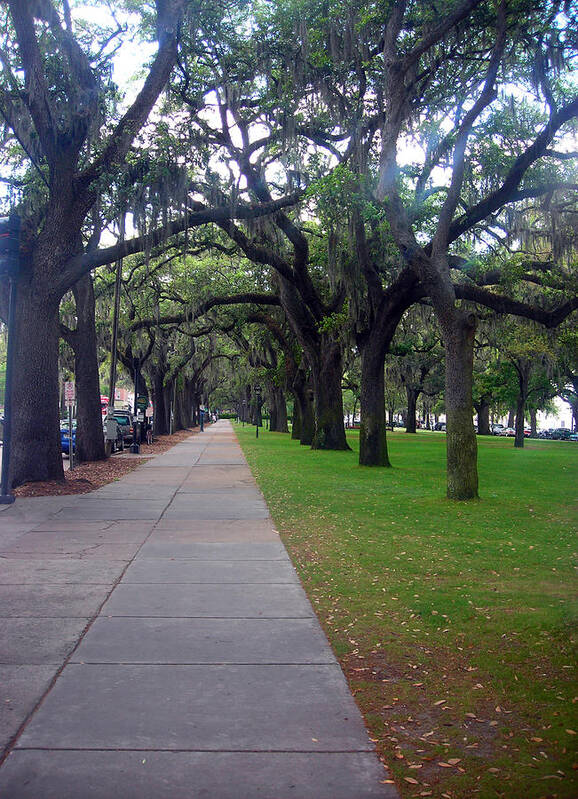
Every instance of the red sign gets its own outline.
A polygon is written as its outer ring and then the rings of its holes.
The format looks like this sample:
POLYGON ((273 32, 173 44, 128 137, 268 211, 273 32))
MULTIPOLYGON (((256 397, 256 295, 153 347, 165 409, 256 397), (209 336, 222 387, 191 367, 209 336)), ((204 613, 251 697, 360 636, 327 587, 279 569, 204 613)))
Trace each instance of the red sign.
POLYGON ((64 382, 64 389, 65 399, 66 405, 73 405, 75 401, 75 382, 64 382))

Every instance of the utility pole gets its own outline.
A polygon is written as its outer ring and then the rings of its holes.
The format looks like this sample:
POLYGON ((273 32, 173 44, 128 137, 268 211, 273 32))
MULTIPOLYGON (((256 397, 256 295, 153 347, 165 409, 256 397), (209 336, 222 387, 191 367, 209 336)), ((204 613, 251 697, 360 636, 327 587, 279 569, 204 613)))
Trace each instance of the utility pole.
MULTIPOLYGON (((109 407, 114 408, 116 382, 117 364, 118 321, 120 304, 120 292, 123 260, 121 256, 116 263, 115 285, 113 315, 111 353, 111 363, 109 385, 109 407)), ((119 242, 123 243, 125 232, 125 215, 123 211, 119 218, 119 242)))

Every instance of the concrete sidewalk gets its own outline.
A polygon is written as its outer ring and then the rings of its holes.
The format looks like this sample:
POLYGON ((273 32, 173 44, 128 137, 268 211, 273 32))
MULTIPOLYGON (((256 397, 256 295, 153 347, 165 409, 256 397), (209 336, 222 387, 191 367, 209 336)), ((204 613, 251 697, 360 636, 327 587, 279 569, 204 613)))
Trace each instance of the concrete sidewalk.
POLYGON ((0 510, 0 743, 8 755, 0 768, 0 798, 5 799, 370 799, 395 799, 398 795, 377 758, 343 676, 302 589, 228 422, 222 421, 140 466, 121 480, 88 495, 21 500, 0 510))

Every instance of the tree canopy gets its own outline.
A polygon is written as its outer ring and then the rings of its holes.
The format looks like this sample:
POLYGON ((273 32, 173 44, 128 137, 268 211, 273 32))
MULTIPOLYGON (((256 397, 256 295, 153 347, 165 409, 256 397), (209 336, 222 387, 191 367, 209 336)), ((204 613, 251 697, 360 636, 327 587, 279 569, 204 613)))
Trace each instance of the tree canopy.
MULTIPOLYGON (((505 333, 493 346, 513 367, 548 330, 563 330, 545 349, 557 363, 544 377, 551 386, 557 369, 558 393, 575 397, 574 333, 578 294, 576 266, 576 161, 572 141, 578 109, 575 72, 576 42, 568 4, 558 2, 446 0, 438 4, 336 0, 321 4, 286 1, 202 4, 189 0, 160 0, 145 10, 140 4, 95 2, 99 22, 81 0, 2 0, 0 103, 4 148, 0 160, 4 207, 23 217, 16 337, 15 394, 20 397, 13 421, 17 455, 13 467, 12 484, 62 475, 58 436, 58 339, 62 335, 73 348, 81 384, 86 458, 103 457, 99 436, 99 364, 108 363, 114 286, 119 286, 121 331, 115 345, 126 370, 137 356, 157 408, 158 431, 166 429, 169 405, 179 396, 181 421, 189 423, 215 386, 231 385, 230 405, 252 406, 251 386, 257 381, 267 386, 264 398, 284 430, 285 391, 290 394, 295 436, 315 448, 346 449, 342 388, 356 368, 361 406, 360 464, 387 467, 385 370, 413 398, 442 394, 447 420, 448 496, 456 500, 477 497, 476 441, 472 418, 482 400, 474 355, 487 318, 498 315, 505 333), (151 52, 134 97, 114 80, 131 41, 151 52), (445 364, 443 387, 437 368, 445 364), (31 379, 39 391, 26 391, 31 379)), ((519 431, 530 396, 529 375, 518 395, 519 431)), ((1 310, 6 319, 7 281, 3 280, 1 310)))

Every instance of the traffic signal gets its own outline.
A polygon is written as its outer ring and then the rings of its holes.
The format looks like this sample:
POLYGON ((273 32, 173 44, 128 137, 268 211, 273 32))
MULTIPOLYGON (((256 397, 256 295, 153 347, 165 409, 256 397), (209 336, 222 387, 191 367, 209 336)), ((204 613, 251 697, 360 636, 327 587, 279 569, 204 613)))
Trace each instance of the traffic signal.
POLYGON ((0 276, 17 276, 19 269, 20 229, 20 217, 14 214, 7 217, 0 217, 0 276))

